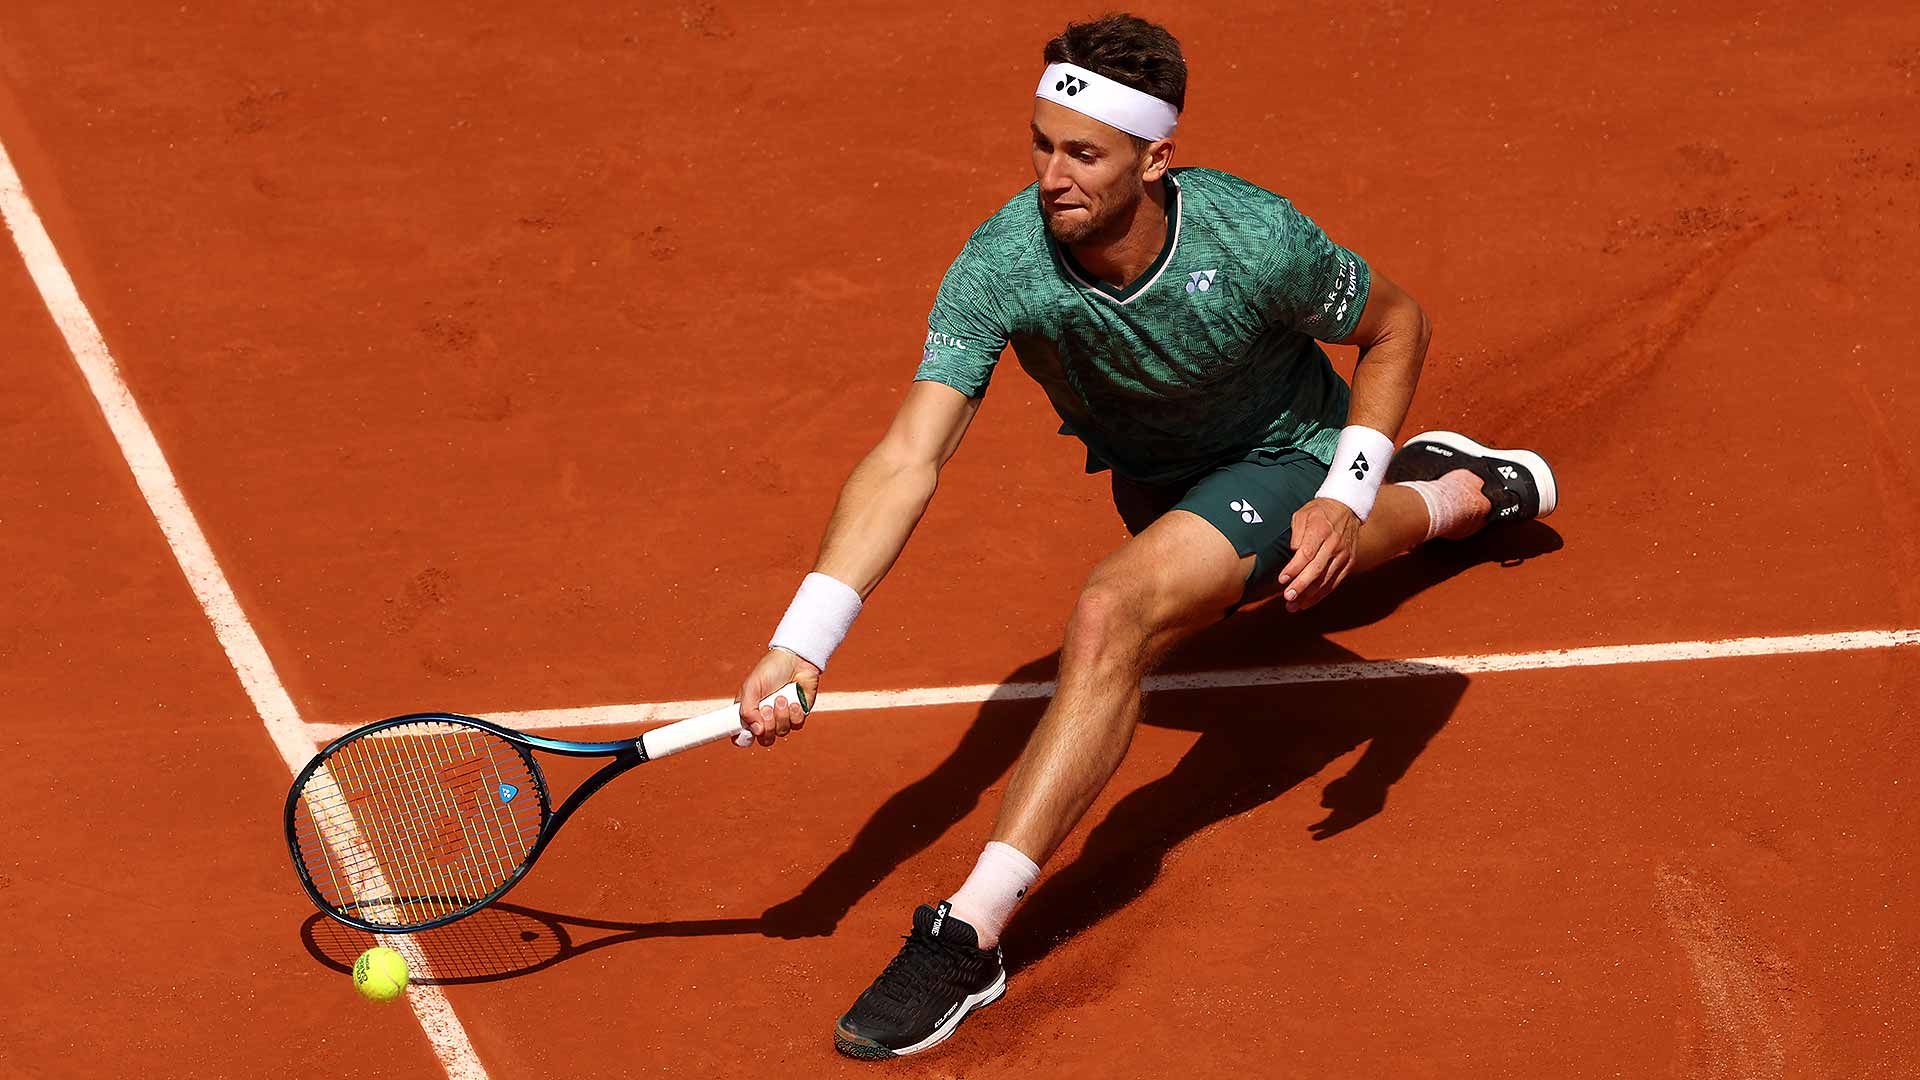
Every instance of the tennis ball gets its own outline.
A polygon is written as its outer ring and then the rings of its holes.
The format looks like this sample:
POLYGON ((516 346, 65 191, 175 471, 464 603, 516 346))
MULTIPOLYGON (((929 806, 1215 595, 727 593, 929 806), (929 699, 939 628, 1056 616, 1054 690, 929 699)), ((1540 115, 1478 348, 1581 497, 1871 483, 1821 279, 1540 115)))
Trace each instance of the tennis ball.
POLYGON ((359 956, 353 965, 353 981, 361 994, 371 1000, 381 1002, 391 1001, 403 994, 409 984, 409 971, 405 960, 400 953, 390 948, 382 946, 368 949, 359 956))

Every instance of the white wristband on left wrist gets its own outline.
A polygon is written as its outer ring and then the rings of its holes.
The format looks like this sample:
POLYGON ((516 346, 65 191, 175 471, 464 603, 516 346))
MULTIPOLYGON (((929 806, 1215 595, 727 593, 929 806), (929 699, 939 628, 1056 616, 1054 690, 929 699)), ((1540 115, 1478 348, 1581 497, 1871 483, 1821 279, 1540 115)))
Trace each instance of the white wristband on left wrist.
POLYGON ((1333 499, 1349 506, 1363 523, 1370 514, 1394 450, 1394 442, 1387 436, 1373 428, 1351 424, 1342 430, 1335 448, 1329 474, 1315 497, 1333 499))

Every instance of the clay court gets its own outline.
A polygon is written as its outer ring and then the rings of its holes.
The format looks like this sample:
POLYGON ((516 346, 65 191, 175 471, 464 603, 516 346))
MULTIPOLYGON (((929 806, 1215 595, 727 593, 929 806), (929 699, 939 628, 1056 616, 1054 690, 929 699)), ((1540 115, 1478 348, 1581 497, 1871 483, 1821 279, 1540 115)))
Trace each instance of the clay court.
POLYGON ((835 662, 809 730, 771 752, 712 747, 637 773, 594 798, 505 904, 418 940, 406 1003, 363 1002, 344 971, 371 938, 317 916, 293 878, 279 813, 293 769, 346 727, 422 708, 477 714, 565 738, 614 738, 734 692, 807 565, 845 473, 881 432, 913 372, 938 278, 972 228, 1030 180, 1025 129, 1043 42, 1083 8, 722 3, 56 3, 0 10, 0 360, 0 552, 13 583, 0 623, 7 838, 0 846, 0 1073, 9 1076, 726 1076, 1905 1077, 1920 1071, 1915 696, 1920 687, 1920 318, 1910 274, 1920 250, 1920 19, 1909 4, 1149 5, 1182 40, 1193 72, 1177 163, 1221 167, 1281 193, 1423 302, 1437 329, 1411 422, 1541 450, 1562 478, 1552 520, 1400 560, 1302 615, 1255 607, 1181 648, 1119 775, 1009 927, 1010 992, 934 1052, 876 1068, 834 1055, 831 1024, 895 948, 908 910, 970 867, 1054 667, 1063 623, 1088 569, 1126 534, 1036 385, 1005 363, 927 519, 835 662))

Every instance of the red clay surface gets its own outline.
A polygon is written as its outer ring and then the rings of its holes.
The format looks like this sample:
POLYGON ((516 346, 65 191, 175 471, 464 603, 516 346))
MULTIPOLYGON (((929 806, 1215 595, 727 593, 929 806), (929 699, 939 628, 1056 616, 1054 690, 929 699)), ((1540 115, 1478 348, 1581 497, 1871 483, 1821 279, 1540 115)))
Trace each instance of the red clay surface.
POLYGON ((0 557, 13 570, 9 601, 0 608, 0 750, 10 765, 2 794, 8 833, 0 851, 0 969, 0 1075, 11 1077, 262 1076, 272 1062, 326 1061, 329 1073, 358 1076, 422 1070, 433 1063, 417 1027, 403 1011, 358 1013, 350 1039, 338 1027, 357 997, 345 979, 315 979, 310 959, 289 946, 289 930, 307 911, 272 855, 285 846, 269 804, 287 776, 197 606, 17 256, 0 259, 0 326, 7 328, 7 392, 0 396, 0 436, 8 450, 0 476, 0 557))
MULTIPOLYGON (((346 724, 423 706, 482 711, 726 694, 805 567, 838 484, 898 401, 938 276, 970 228, 1027 180, 1023 125, 1040 45, 1072 11, 678 3, 611 15, 598 6, 332 4, 258 15, 80 1, 0 12, 1 136, 305 717, 346 724)), ((1427 305, 1440 329, 1412 422, 1540 448, 1562 474, 1563 513, 1506 545, 1415 557, 1300 618, 1256 610, 1181 653, 1178 669, 1920 625, 1919 375, 1908 269, 1920 247, 1920 26, 1903 4, 1813 13, 1796 6, 1535 5, 1502 15, 1310 5, 1154 10, 1184 41, 1194 73, 1179 159, 1229 169, 1286 194, 1427 305)), ((1120 777, 1013 928, 1011 994, 905 1075, 1458 1075, 1905 1076, 1916 1070, 1912 659, 1904 651, 1160 698, 1120 777), (1312 841, 1329 790, 1338 832, 1312 841)), ((14 255, 0 251, 0 313, 9 365, 0 542, 18 581, 5 621, 6 744, 37 779, 11 797, 17 837, 0 852, 0 913, 9 916, 0 1073, 420 1074, 434 1065, 405 1012, 362 1005, 322 960, 358 946, 307 920, 276 831, 284 778, 14 255), (65 756, 72 735, 115 737, 91 766, 65 756)), ((912 904, 953 886, 974 855, 1032 706, 830 716, 778 755, 693 754, 598 797, 513 901, 617 941, 448 989, 494 1076, 860 1071, 832 1056, 828 1025, 883 961, 912 904), (722 933, 793 897, 778 926, 832 937, 722 933)), ((1043 677, 1077 584, 1122 530, 1033 387, 1009 363, 914 543, 836 662, 828 691, 1043 677)))

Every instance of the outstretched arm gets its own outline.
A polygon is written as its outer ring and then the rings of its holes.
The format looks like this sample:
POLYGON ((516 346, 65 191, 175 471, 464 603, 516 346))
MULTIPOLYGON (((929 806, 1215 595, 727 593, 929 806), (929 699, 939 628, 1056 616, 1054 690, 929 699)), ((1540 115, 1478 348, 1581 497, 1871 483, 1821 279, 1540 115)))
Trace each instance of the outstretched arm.
MULTIPOLYGON (((824 587, 853 590, 863 601, 890 570, 933 497, 940 471, 955 452, 981 401, 933 380, 912 383, 886 434, 855 468, 839 493, 813 572, 831 579, 824 587)), ((812 698, 819 686, 820 667, 786 648, 772 648, 752 670, 740 688, 741 722, 764 747, 804 724, 804 712, 793 702, 764 708, 751 705, 793 680, 812 698)))
POLYGON ((937 381, 913 382, 887 433, 854 469, 841 491, 828 524, 814 570, 852 586, 864 601, 889 571, 930 502, 936 488, 939 472, 956 450, 980 403, 937 381))

